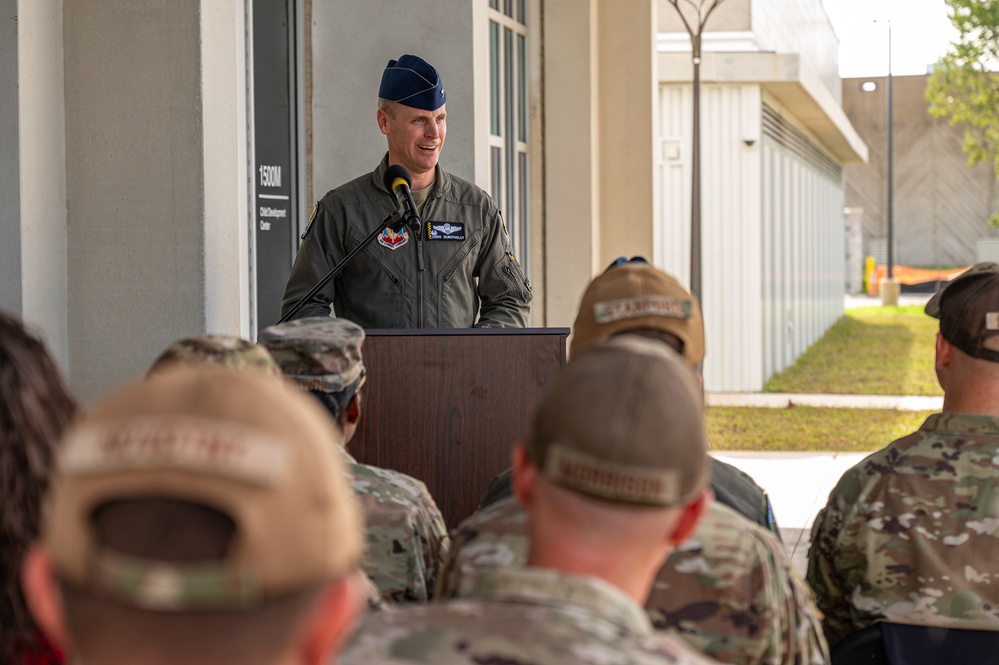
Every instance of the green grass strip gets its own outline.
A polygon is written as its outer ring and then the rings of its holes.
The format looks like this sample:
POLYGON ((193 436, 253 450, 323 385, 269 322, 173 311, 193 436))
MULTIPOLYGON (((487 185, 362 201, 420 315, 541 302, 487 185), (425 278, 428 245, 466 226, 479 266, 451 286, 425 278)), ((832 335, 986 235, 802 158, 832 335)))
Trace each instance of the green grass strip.
POLYGON ((818 341, 807 350, 794 365, 771 378, 764 387, 764 392, 904 395, 925 396, 942 394, 934 372, 934 347, 938 321, 924 314, 922 306, 887 307, 876 306, 851 309, 818 341))
POLYGON ((707 411, 708 438, 711 449, 721 451, 808 451, 865 452, 880 449, 888 443, 917 429, 931 412, 881 409, 860 409, 793 406, 785 408, 743 408, 709 407, 707 411))

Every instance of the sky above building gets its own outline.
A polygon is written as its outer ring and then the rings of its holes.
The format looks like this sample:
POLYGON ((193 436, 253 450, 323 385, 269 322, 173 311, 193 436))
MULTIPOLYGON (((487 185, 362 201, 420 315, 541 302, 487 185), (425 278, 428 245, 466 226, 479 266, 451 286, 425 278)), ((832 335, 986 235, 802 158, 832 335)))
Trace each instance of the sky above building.
POLYGON ((947 7, 944 0, 822 0, 840 41, 840 75, 844 78, 883 76, 888 73, 889 60, 888 56, 889 20, 891 28, 891 70, 894 75, 908 75, 925 74, 930 66, 947 51, 948 44, 958 36, 947 16, 947 7))

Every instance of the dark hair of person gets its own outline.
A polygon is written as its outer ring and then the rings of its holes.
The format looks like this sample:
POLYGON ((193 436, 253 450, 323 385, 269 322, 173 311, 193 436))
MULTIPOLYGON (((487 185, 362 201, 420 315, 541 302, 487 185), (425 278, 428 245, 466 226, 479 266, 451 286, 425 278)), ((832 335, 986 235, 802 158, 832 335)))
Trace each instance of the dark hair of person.
POLYGON ((357 393, 361 384, 361 379, 359 379, 339 392, 330 393, 317 390, 310 390, 309 392, 318 399, 330 414, 333 419, 340 422, 343 415, 350 404, 351 400, 357 393))
POLYGON ((19 573, 24 554, 39 534, 41 502, 52 475, 55 446, 77 411, 77 404, 69 392, 58 369, 41 341, 12 316, 0 311, 0 587, 0 663, 9 663, 20 653, 39 648, 36 628, 30 617, 20 590, 19 573))

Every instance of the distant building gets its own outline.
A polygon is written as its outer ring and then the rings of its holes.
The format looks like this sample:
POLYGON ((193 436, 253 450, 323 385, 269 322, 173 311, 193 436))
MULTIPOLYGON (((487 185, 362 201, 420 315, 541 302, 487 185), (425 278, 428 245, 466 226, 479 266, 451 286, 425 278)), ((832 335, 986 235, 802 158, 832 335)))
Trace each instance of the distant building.
MULTIPOLYGON (((924 267, 950 267, 968 265, 980 260, 999 258, 999 230, 988 226, 988 219, 999 207, 999 186, 990 164, 967 167, 967 156, 963 151, 963 130, 961 126, 950 126, 946 119, 931 117, 925 94, 928 76, 893 76, 894 104, 894 259, 897 264, 924 267)), ((845 166, 847 207, 862 209, 863 251, 881 264, 887 261, 887 82, 884 77, 843 79, 843 107, 851 122, 870 149, 869 162, 845 166)))
MULTIPOLYGON (((705 385, 709 390, 758 391, 771 375, 789 366, 843 314, 845 252, 843 167, 865 161, 868 150, 839 105, 838 41, 820 0, 735 0, 721 5, 709 21, 703 44, 701 108, 702 148, 702 298, 707 334, 705 385)), ((689 270, 691 66, 689 39, 673 8, 661 1, 658 47, 661 115, 661 215, 655 257, 664 268, 685 277, 689 270)))

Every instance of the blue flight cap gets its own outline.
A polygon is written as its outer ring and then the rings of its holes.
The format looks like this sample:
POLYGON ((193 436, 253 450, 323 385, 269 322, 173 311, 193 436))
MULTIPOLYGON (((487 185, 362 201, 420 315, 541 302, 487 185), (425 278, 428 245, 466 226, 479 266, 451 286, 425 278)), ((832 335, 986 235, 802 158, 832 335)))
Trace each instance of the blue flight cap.
POLYGON ((378 93, 378 97, 411 107, 429 111, 434 111, 445 104, 446 98, 441 77, 434 67, 418 56, 406 54, 401 56, 398 60, 390 60, 383 73, 378 93))

